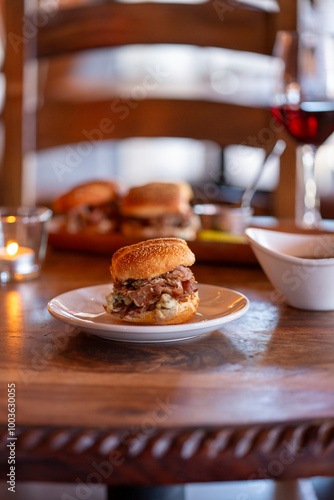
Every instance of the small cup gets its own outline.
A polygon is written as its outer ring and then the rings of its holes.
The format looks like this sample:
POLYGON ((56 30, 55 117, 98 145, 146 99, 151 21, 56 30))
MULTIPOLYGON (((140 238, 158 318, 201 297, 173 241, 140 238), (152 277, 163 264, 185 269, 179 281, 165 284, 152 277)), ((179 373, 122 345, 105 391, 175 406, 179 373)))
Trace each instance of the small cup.
POLYGON ((254 211, 252 208, 246 207, 236 207, 219 204, 198 204, 194 206, 195 213, 200 216, 203 229, 210 229, 224 231, 237 235, 243 235, 245 229, 249 223, 254 211))
POLYGON ((12 281, 21 281, 33 279, 39 276, 42 264, 44 260, 47 246, 48 226, 53 212, 49 208, 41 207, 32 208, 26 207, 0 207, 0 283, 6 283, 12 281))

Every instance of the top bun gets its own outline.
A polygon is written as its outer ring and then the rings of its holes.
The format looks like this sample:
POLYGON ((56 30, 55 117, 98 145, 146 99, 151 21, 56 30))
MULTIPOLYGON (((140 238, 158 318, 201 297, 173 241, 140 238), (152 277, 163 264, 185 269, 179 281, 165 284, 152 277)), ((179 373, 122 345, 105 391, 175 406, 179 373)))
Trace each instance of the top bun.
POLYGON ((120 210, 122 215, 126 216, 142 218, 152 217, 167 214, 173 214, 186 213, 189 209, 189 201, 193 198, 193 193, 189 184, 185 182, 175 183, 154 182, 141 186, 131 188, 121 202, 120 210))
POLYGON ((84 206, 100 206, 114 201, 118 196, 120 191, 120 187, 118 183, 110 181, 95 181, 82 184, 77 186, 67 193, 64 194, 55 200, 53 204, 53 211, 60 213, 66 213, 75 207, 84 206))
POLYGON ((112 258, 112 264, 110 269, 113 280, 124 281, 128 279, 146 279, 158 276, 168 272, 181 265, 186 266, 191 266, 195 261, 195 257, 184 240, 177 238, 155 238, 121 248, 115 252, 112 258))

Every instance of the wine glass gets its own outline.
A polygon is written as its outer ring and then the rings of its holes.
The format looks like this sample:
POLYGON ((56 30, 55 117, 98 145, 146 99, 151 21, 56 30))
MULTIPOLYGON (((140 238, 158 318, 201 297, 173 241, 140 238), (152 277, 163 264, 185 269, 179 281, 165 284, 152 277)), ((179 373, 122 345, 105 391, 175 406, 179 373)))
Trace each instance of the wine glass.
POLYGON ((318 148, 331 134, 334 130, 334 36, 329 34, 301 33, 285 31, 279 31, 276 36, 273 54, 279 64, 279 69, 276 80, 271 111, 273 116, 297 142, 301 150, 301 160, 302 172, 297 171, 296 184, 296 201, 301 200, 301 205, 296 204, 296 224, 306 228, 316 228, 320 226, 321 219, 319 194, 317 189, 315 175, 315 156, 318 148))

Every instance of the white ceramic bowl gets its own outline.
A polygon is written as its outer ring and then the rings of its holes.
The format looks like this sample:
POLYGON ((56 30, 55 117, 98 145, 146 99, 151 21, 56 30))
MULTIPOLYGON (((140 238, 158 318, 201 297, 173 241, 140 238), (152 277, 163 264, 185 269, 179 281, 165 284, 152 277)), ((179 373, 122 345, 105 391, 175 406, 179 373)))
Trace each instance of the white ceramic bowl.
POLYGON ((320 235, 310 234, 295 234, 255 228, 246 228, 245 234, 261 266, 274 287, 279 290, 291 306, 301 309, 319 311, 334 310, 334 234, 324 234, 320 235))

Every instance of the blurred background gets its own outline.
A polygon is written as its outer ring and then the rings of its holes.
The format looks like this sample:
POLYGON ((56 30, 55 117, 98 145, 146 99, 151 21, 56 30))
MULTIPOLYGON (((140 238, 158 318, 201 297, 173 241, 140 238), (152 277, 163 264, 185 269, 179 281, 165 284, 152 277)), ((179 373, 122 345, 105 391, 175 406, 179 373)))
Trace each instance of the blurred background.
MULTIPOLYGON (((38 66, 39 106, 50 99, 55 103, 73 98, 84 103, 88 95, 91 100, 107 99, 114 108, 113 113, 121 117, 137 113, 147 100, 171 99, 228 104, 255 110, 259 108, 268 110, 276 66, 271 54, 275 32, 279 29, 289 29, 295 25, 300 29, 333 31, 334 3, 330 0, 298 0, 289 2, 270 0, 247 0, 241 4, 250 13, 255 9, 265 10, 268 18, 266 48, 262 53, 206 45, 138 43, 81 51, 77 55, 67 54, 40 61, 38 66), (145 83, 151 75, 150 85, 145 83)), ((254 134, 243 135, 235 143, 225 144, 223 139, 219 141, 186 137, 141 137, 137 129, 135 136, 95 141, 86 128, 87 145, 73 143, 51 148, 41 148, 33 158, 29 155, 30 170, 23 176, 30 179, 22 197, 29 203, 48 204, 56 197, 78 183, 94 179, 117 178, 128 187, 155 179, 170 180, 181 178, 190 182, 198 196, 208 201, 238 202, 242 191, 253 179, 275 134, 268 117, 267 128, 259 128, 256 121, 254 134)), ((293 168, 283 167, 277 159, 264 171, 254 203, 257 213, 281 216, 293 216, 293 168)), ((317 173, 323 203, 322 208, 324 217, 334 217, 331 199, 334 188, 333 138, 329 139, 319 151, 317 173)), ((46 25, 52 22, 53 13, 82 5, 101 4, 99 0, 25 0, 26 13, 38 6, 46 15, 46 25)), ((213 5, 223 31, 239 6, 240 2, 216 1, 213 5)), ((203 4, 202 0, 174 0, 175 4, 203 4)), ((283 156, 281 164, 293 161, 294 153, 290 153, 290 160, 283 156)), ((124 0, 116 3, 138 4, 137 0, 124 0)), ((2 74, 1 93, 5 94, 5 78, 2 74)), ((255 27, 253 36, 263 37, 262 33, 255 27)), ((2 169, 10 168, 5 156, 2 169)), ((224 121, 224 107, 222 107, 222 121, 224 121)), ((230 119, 227 113, 226 118, 227 126, 230 119)))
MULTIPOLYGON (((57 61, 53 69, 55 73, 62 74, 61 67, 66 68, 67 84, 77 91, 82 85, 82 93, 88 90, 104 95, 110 94, 111 88, 126 99, 134 97, 137 86, 142 83, 148 67, 155 67, 160 64, 163 68, 163 78, 153 89, 145 89, 146 97, 173 96, 219 101, 250 106, 270 107, 270 96, 275 68, 275 62, 270 56, 220 48, 172 45, 136 45, 107 49, 102 49, 57 61)), ((119 178, 127 185, 135 185, 158 178, 172 180, 181 177, 194 185, 208 183, 204 195, 212 199, 224 197, 229 201, 238 200, 239 192, 251 182, 265 154, 264 149, 250 144, 226 146, 223 150, 218 143, 179 138, 138 138, 119 141, 105 141, 95 144, 90 153, 77 159, 80 166, 73 162, 73 169, 60 176, 56 165, 67 163, 69 148, 59 148, 39 154, 37 168, 37 201, 43 204, 77 182, 80 168, 80 179, 85 180, 110 176, 119 178), (227 187, 218 190, 215 185, 227 187)), ((330 0, 298 0, 298 24, 301 29, 319 29, 334 32, 334 3, 330 0)), ((334 158, 331 138, 326 145, 320 149, 318 160, 318 180, 322 196, 326 201, 323 211, 332 215, 327 205, 334 188, 334 158)), ((259 185, 263 195, 257 197, 258 211, 266 213, 271 211, 273 202, 270 195, 276 190, 279 180, 279 160, 274 160, 264 173, 259 185)), ((85 0, 51 0, 52 6, 62 9, 85 0)), ((59 89, 57 79, 49 80, 47 92, 56 94, 59 89)), ((265 0, 249 2, 263 5, 265 0)), ((256 141, 262 146, 260 137, 256 141)), ((190 3, 201 3, 195 0, 190 3)))

